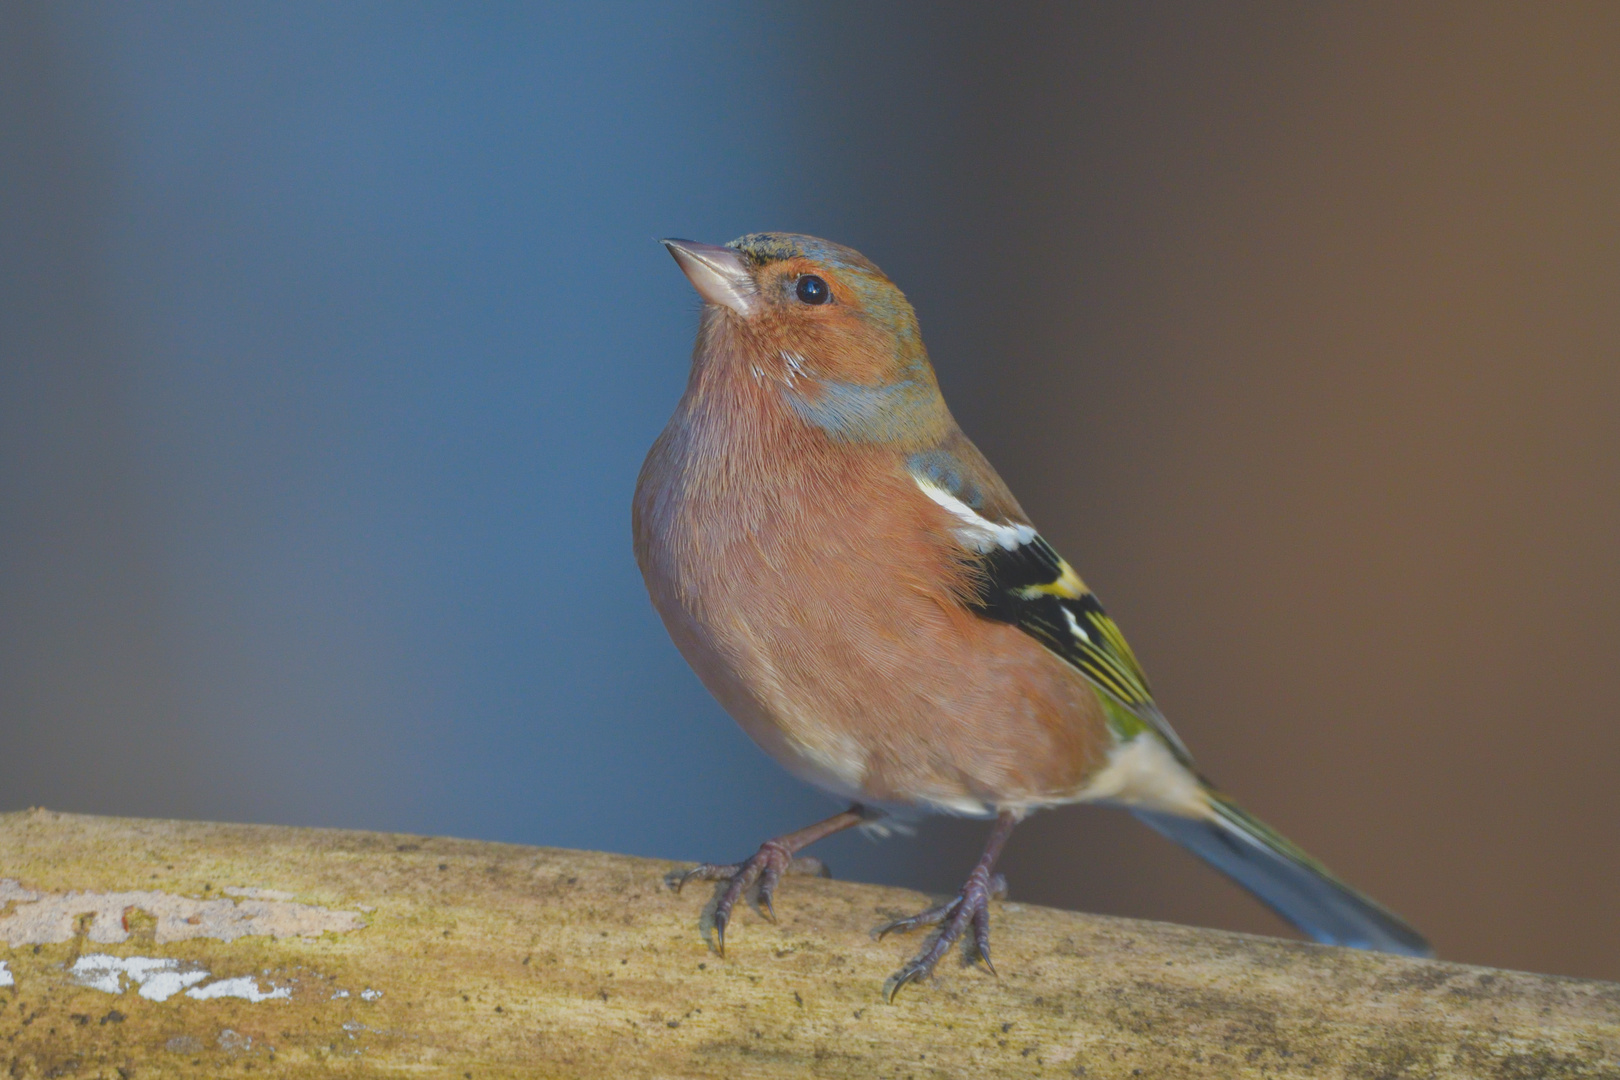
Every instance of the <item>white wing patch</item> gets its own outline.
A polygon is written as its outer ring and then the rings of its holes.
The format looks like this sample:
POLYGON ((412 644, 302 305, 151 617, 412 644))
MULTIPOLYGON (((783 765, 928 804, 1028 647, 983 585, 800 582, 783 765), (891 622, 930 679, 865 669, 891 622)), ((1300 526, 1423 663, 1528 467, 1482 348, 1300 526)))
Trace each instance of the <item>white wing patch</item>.
POLYGON ((913 479, 924 494, 954 517, 957 523, 951 531, 957 540, 978 554, 985 554, 997 547, 1010 551, 1033 541, 1037 534, 1031 526, 1020 524, 998 524, 983 517, 966 504, 942 488, 913 474, 913 479))

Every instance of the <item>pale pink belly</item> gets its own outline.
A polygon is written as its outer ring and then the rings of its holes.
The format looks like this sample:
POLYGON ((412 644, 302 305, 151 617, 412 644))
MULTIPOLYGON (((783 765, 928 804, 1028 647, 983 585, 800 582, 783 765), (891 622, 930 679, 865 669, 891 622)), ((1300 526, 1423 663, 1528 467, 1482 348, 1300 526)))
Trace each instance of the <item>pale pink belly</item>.
MULTIPOLYGON (((766 523, 727 540, 707 533, 708 556, 648 576, 654 602, 676 644, 711 692, 760 746, 799 777, 841 796, 870 803, 919 804, 958 813, 975 813, 999 806, 1037 805, 1071 799, 1103 758, 1107 731, 1095 693, 1084 679, 1016 628, 972 615, 930 590, 928 568, 890 560, 895 538, 882 520, 864 522, 843 517, 838 532, 818 531, 815 547, 766 523), (654 578, 683 584, 682 589, 653 586, 654 578)), ((672 535, 655 539, 643 558, 675 560, 675 552, 697 550, 672 535)))

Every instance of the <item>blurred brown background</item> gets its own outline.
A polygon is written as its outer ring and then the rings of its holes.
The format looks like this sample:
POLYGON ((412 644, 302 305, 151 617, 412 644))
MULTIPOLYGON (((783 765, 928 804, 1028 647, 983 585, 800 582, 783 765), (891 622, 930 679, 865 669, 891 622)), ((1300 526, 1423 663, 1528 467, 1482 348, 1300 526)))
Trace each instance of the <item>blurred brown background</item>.
MULTIPOLYGON (((980 324, 971 355, 939 340, 937 311, 922 311, 963 420, 1041 525, 1111 607, 1147 666, 1162 704, 1211 776, 1345 875, 1426 929, 1443 957, 1620 979, 1620 146, 1620 7, 1464 4, 1342 9, 1160 8, 1154 18, 1113 10, 1030 17, 960 43, 974 59, 989 163, 961 220, 979 219, 934 256, 972 287, 953 320, 980 324)), ((1122 814, 1077 810, 1040 816, 1016 834, 1004 866, 1018 897, 1072 906, 1277 933, 1269 913, 1122 814)), ((978 832, 952 827, 955 873, 969 863, 978 832)))
MULTIPOLYGON (((627 509, 637 464, 679 394, 694 321, 691 296, 651 239, 794 228, 862 248, 912 296, 956 414, 1129 633, 1166 710, 1213 778, 1350 880, 1412 919, 1450 959, 1620 980, 1620 566, 1620 6, 1438 5, 881 5, 517 8, 6 4, 0 24, 0 805, 417 830, 695 858, 732 856, 824 809, 745 742, 686 672, 650 612, 629 555, 627 509)), ((1285 930, 1247 897, 1122 813, 1076 808, 1037 816, 1015 835, 1005 863, 1015 899, 1273 933, 1285 930)), ((828 844, 839 873, 955 889, 985 826, 947 821, 878 848, 852 837, 828 844)))

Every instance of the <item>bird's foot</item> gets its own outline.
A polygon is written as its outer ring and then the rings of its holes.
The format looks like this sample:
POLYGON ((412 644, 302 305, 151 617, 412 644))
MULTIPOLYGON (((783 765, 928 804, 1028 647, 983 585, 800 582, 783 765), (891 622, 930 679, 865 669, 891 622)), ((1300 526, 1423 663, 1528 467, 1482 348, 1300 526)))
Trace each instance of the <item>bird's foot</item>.
POLYGON ((678 894, 687 882, 694 880, 726 881, 727 885, 719 896, 713 916, 714 942, 717 953, 723 957, 725 931, 737 902, 757 881, 756 902, 761 912, 772 922, 776 922, 773 901, 774 889, 783 875, 830 876, 824 864, 814 857, 794 857, 790 848, 779 839, 765 842, 750 859, 734 864, 702 864, 688 871, 673 873, 665 880, 678 894))
POLYGON ((959 894, 948 902, 912 916, 889 923, 876 931, 879 939, 891 932, 907 932, 924 926, 941 925, 940 931, 919 954, 889 978, 884 989, 885 997, 891 1004, 904 985, 931 975, 938 963, 972 926, 974 952, 992 974, 996 974, 989 951, 989 899, 1005 897, 1007 891, 1005 879, 1001 874, 990 875, 980 866, 975 869, 959 894))
POLYGON ((677 892, 691 879, 727 881, 717 900, 713 917, 714 947, 724 957, 724 933, 738 899, 757 881, 757 905, 770 921, 776 922, 772 899, 775 886, 784 874, 808 874, 829 876, 823 864, 814 858, 794 858, 796 852, 825 837, 863 823, 868 819, 867 811, 858 805, 817 823, 765 842, 751 858, 739 864, 704 864, 684 873, 671 874, 665 880, 677 892))

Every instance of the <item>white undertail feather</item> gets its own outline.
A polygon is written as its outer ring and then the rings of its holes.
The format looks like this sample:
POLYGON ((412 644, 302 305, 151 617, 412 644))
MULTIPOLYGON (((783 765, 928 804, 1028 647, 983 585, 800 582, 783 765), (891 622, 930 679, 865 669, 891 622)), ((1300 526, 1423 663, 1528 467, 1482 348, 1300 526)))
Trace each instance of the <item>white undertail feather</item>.
POLYGON ((1079 795, 1084 801, 1106 801, 1125 806, 1191 817, 1207 817, 1210 813, 1210 799, 1204 786, 1190 770, 1176 759, 1164 742, 1152 733, 1145 732, 1126 742, 1117 744, 1111 751, 1106 765, 1092 777, 1079 795))

